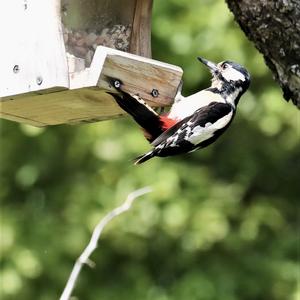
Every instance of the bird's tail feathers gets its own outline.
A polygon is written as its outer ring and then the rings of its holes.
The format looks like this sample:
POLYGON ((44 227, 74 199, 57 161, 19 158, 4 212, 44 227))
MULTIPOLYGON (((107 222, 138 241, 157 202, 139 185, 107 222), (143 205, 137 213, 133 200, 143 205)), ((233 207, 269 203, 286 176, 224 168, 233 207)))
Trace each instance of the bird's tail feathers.
POLYGON ((151 151, 147 153, 139 156, 136 159, 135 157, 134 164, 137 165, 141 164, 154 157, 155 156, 153 152, 154 151, 151 151))
POLYGON ((133 96, 130 94, 124 91, 122 86, 123 84, 121 80, 110 77, 107 76, 107 81, 120 93, 106 92, 111 95, 112 95, 119 106, 125 111, 132 116, 135 121, 148 133, 148 137, 145 137, 151 142, 165 130, 162 128, 163 124, 158 114, 142 99, 137 96, 133 96))

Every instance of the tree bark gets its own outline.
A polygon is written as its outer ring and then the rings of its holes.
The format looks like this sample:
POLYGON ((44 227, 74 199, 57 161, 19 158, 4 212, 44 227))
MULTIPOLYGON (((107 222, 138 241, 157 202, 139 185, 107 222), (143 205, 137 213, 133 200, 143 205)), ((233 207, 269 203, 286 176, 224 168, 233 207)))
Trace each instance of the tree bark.
POLYGON ((300 109, 300 0, 226 0, 229 8, 233 13, 237 21, 249 40, 253 41, 256 47, 263 55, 266 63, 273 73, 276 80, 280 85, 282 89, 284 98, 288 101, 292 100, 295 105, 300 109))

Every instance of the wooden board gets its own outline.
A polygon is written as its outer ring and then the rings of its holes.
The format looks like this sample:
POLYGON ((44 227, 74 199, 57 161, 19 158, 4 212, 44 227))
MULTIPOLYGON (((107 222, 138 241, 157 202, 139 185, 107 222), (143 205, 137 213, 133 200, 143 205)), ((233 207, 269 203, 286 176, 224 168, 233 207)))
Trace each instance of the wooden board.
POLYGON ((133 23, 130 46, 130 53, 134 53, 146 57, 151 58, 151 24, 152 12, 153 0, 137 0, 136 3, 133 23))
POLYGON ((95 76, 99 78, 97 85, 101 88, 108 89, 109 87, 106 80, 106 76, 114 77, 121 80, 124 84, 124 90, 130 93, 138 95, 145 100, 156 106, 167 106, 172 103, 177 91, 183 72, 180 67, 165 63, 155 60, 123 52, 99 46, 95 54, 95 58, 91 66, 91 77, 97 72, 97 67, 103 60, 104 62, 101 74, 95 76), (153 89, 158 92, 158 96, 153 98, 152 94, 153 89))
POLYGON ((182 69, 178 67, 135 55, 100 46, 96 50, 91 67, 79 72, 70 72, 69 76, 70 86, 70 90, 60 91, 52 91, 46 94, 42 94, 32 93, 15 98, 5 97, 0 100, 0 117, 7 119, 37 126, 41 126, 63 124, 74 124, 84 122, 92 122, 114 118, 119 116, 124 113, 116 104, 113 98, 104 91, 107 90, 113 90, 109 85, 105 76, 115 77, 123 81, 125 90, 134 94, 138 94, 153 106, 166 106, 171 104, 176 94, 182 75, 182 69), (158 91, 158 97, 154 97, 150 94, 154 88, 158 91))
POLYGON ((120 116, 124 113, 113 100, 111 96, 106 93, 103 90, 90 88, 83 88, 74 90, 64 91, 36 96, 23 97, 12 101, 5 101, 1 103, 0 114, 2 118, 40 127, 49 125, 68 124, 75 124, 89 122, 93 122, 110 119, 120 116))

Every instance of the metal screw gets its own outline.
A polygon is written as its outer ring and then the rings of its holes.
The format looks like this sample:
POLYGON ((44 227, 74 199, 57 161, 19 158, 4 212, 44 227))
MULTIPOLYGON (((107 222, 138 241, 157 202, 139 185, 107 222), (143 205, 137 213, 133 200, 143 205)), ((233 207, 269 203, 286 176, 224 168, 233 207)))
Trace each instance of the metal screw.
POLYGON ((13 67, 13 71, 14 73, 18 73, 20 70, 19 65, 16 65, 13 67))
POLYGON ((159 91, 156 89, 154 89, 151 91, 151 95, 155 98, 157 98, 159 95, 159 91))
POLYGON ((117 89, 121 87, 121 82, 118 80, 114 80, 114 87, 117 89))
POLYGON ((40 85, 42 84, 43 80, 44 79, 40 76, 39 75, 36 79, 37 84, 40 85))

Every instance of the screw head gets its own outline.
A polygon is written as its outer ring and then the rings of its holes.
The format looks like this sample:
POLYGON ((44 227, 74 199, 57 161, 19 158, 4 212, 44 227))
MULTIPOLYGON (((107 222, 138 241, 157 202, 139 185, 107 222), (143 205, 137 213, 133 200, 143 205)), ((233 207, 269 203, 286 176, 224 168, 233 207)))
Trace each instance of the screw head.
POLYGON ((156 89, 154 89, 151 91, 151 95, 155 98, 157 98, 159 95, 159 91, 156 89))
POLYGON ((13 71, 15 74, 19 72, 20 70, 20 69, 19 65, 15 65, 13 68, 13 71))
POLYGON ((114 80, 114 84, 113 82, 115 88, 118 89, 121 87, 121 82, 118 80, 114 80))
POLYGON ((44 79, 40 76, 39 75, 36 79, 37 84, 40 85, 42 84, 43 80, 44 79))

